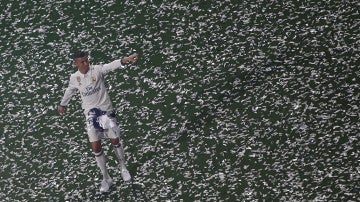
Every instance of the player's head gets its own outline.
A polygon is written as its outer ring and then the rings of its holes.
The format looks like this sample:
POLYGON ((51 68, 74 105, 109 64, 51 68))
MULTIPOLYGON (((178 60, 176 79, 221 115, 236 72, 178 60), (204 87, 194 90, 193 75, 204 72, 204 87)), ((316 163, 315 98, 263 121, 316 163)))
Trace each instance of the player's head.
POLYGON ((87 57, 88 57, 88 53, 83 51, 76 51, 78 52, 74 52, 71 56, 72 59, 74 60, 78 58, 87 57))
POLYGON ((73 53, 72 57, 74 64, 79 70, 81 73, 85 74, 89 70, 89 66, 88 53, 83 51, 79 51, 74 53, 73 53))

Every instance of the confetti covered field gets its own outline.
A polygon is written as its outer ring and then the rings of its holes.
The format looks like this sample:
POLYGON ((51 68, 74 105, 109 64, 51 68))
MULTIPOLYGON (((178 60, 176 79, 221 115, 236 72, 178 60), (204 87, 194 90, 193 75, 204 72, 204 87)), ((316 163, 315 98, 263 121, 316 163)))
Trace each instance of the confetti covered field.
POLYGON ((235 0, 202 1, 160 0, 144 1, 127 0, 121 1, 27 1, 1 3, 0 26, 1 81, 0 160, 0 201, 257 201, 357 201, 360 197, 359 136, 360 132, 359 109, 360 76, 359 59, 359 3, 355 1, 317 0, 291 1, 235 0), (110 173, 116 183, 108 194, 99 194, 101 176, 88 142, 79 95, 73 98, 64 117, 57 114, 57 107, 68 83, 69 75, 76 71, 69 56, 78 49, 89 51, 92 64, 106 63, 135 52, 141 56, 138 62, 113 72, 106 77, 108 89, 118 116, 125 148, 128 168, 133 178, 132 183, 123 183, 109 142, 105 140, 104 145, 110 173))

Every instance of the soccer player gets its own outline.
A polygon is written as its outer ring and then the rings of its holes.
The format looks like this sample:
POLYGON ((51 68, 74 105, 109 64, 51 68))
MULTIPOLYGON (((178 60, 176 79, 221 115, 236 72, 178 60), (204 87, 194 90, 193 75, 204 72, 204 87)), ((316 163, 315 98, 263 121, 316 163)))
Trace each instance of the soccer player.
POLYGON ((58 112, 63 115, 72 96, 79 91, 81 97, 83 112, 84 112, 88 136, 97 164, 101 171, 103 178, 100 188, 100 192, 108 192, 113 183, 113 181, 108 172, 106 165, 106 159, 102 150, 101 143, 101 138, 104 136, 109 138, 113 147, 118 160, 122 178, 125 181, 130 181, 131 177, 129 172, 126 167, 122 142, 120 138, 120 130, 117 124, 115 113, 104 82, 104 75, 119 68, 123 68, 126 63, 137 61, 138 57, 136 53, 129 56, 119 59, 107 64, 101 65, 89 65, 88 54, 85 52, 81 51, 73 54, 72 57, 74 65, 76 66, 78 70, 70 76, 69 84, 58 107, 58 112))

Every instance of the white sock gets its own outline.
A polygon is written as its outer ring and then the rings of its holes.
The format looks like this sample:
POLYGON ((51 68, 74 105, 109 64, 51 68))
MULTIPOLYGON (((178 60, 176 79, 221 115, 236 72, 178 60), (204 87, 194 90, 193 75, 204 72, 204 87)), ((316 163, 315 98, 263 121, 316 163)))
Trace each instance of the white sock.
POLYGON ((114 151, 118 159, 120 166, 121 169, 126 168, 125 163, 124 150, 122 145, 120 141, 118 145, 113 145, 114 147, 114 151))
POLYGON ((104 155, 103 151, 98 152, 100 153, 94 153, 97 164, 100 169, 103 176, 103 179, 108 179, 110 178, 109 174, 107 170, 106 163, 106 159, 104 155))

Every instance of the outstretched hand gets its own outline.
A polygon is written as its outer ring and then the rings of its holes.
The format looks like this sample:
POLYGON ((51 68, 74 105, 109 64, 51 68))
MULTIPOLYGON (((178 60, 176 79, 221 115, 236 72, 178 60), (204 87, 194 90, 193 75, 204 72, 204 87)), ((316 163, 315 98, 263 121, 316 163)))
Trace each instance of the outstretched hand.
POLYGON ((63 115, 65 112, 66 111, 66 107, 64 106, 59 105, 58 108, 58 113, 59 111, 60 115, 63 115))
POLYGON ((125 64, 126 63, 132 62, 136 62, 138 58, 138 54, 137 53, 133 53, 135 54, 132 54, 127 57, 122 58, 121 61, 121 62, 125 64))

